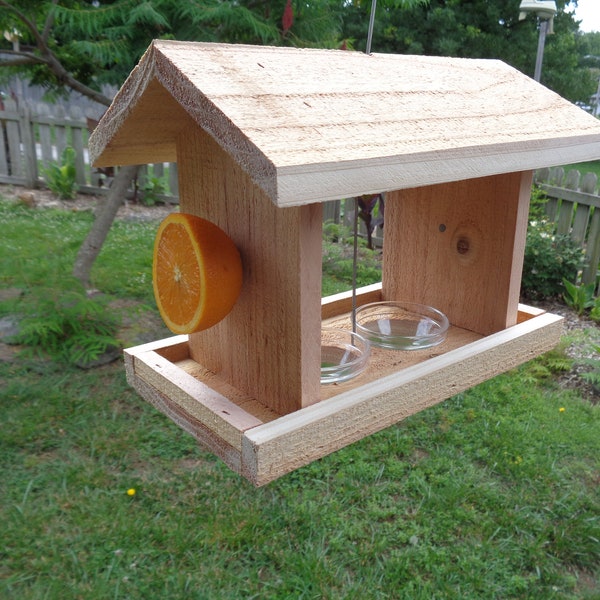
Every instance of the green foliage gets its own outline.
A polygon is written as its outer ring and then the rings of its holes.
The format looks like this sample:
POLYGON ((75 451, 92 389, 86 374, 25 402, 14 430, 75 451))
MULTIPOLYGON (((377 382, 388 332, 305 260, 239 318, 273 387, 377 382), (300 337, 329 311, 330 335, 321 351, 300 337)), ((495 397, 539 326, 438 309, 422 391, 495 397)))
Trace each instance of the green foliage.
MULTIPOLYGON (((85 1, 63 0, 58 2, 27 0, 5 0, 0 15, 0 26, 17 28, 21 33, 22 57, 14 64, 11 57, 0 60, 0 66, 46 88, 50 96, 64 94, 66 85, 73 87, 73 81, 67 83, 66 74, 95 92, 104 84, 121 85, 153 39, 168 39, 257 44, 334 47, 339 45, 341 8, 334 2, 294 3, 294 23, 289 31, 283 33, 281 22, 286 0, 271 2, 206 0, 185 2, 177 0, 147 0, 85 1), (55 60, 46 60, 50 52, 55 60), (58 63, 62 66, 58 69, 51 68, 58 63)), ((0 37, 0 50, 12 47, 8 41, 0 37)))
POLYGON ((543 218, 530 222, 527 234, 521 288, 521 294, 525 299, 536 300, 547 299, 560 297, 564 291, 564 280, 575 280, 578 272, 584 265, 584 255, 581 247, 567 235, 555 235, 554 230, 554 225, 543 218))
POLYGON ((600 297, 596 297, 594 301, 594 304, 592 308, 591 307, 590 315, 589 315, 592 320, 598 323, 600 323, 600 297))
MULTIPOLYGON (((50 280, 59 280, 72 269, 75 254, 92 223, 91 212, 78 212, 51 210, 31 210, 17 204, 0 201, 0 224, 3 228, 0 238, 0 285, 16 287, 22 289, 43 285, 50 280)), ((115 221, 93 269, 93 285, 105 293, 119 298, 131 296, 150 305, 154 303, 152 288, 152 255, 153 241, 158 225, 157 221, 134 222, 130 221, 115 221)))
MULTIPOLYGON (((323 281, 323 288, 322 295, 325 296, 351 288, 353 273, 353 233, 348 227, 331 222, 326 222, 323 227, 323 255, 322 259, 323 281)), ((381 272, 380 255, 378 251, 368 249, 366 240, 359 238, 356 279, 358 287, 381 281, 381 272)))
POLYGON ((52 163, 47 168, 41 169, 49 189, 59 198, 67 200, 75 197, 78 187, 76 181, 75 152, 72 147, 66 147, 62 152, 60 165, 52 163))
POLYGON ((581 364, 591 368, 590 370, 581 374, 582 378, 589 383, 599 391, 600 391, 600 345, 593 345, 592 347, 597 356, 594 358, 584 360, 581 364))
POLYGON ((37 286, 25 292, 15 307, 19 321, 19 331, 13 341, 27 346, 35 351, 40 351, 57 361, 73 364, 86 364, 92 362, 109 349, 118 347, 118 342, 115 337, 118 321, 102 299, 88 298, 84 289, 76 279, 65 277, 61 282, 53 281, 44 286, 37 286))
POLYGON ((594 293, 596 285, 595 282, 588 284, 581 284, 579 285, 572 283, 566 279, 563 279, 563 283, 566 291, 564 292, 563 297, 567 305, 574 309, 578 315, 582 315, 588 308, 594 307, 595 303, 594 293))
MULTIPOLYGON (((339 2, 335 0, 292 2, 294 18, 291 30, 283 32, 281 20, 287 0, 260 1, 250 0, 208 0, 184 2, 177 0, 93 0, 74 1, 5 0, 0 15, 0 27, 20 30, 23 53, 18 64, 9 67, 9 60, 0 61, 12 71, 25 76, 59 94, 65 84, 63 73, 49 70, 45 52, 35 45, 40 40, 46 40, 48 48, 76 80, 97 91, 103 83, 120 85, 153 39, 170 39, 259 44, 328 47, 365 47, 371 6, 371 1, 339 2)), ((373 51, 500 59, 528 74, 533 74, 538 40, 537 20, 531 16, 521 23, 518 19, 518 2, 514 0, 472 0, 467 11, 462 2, 443 0, 380 0, 376 12, 373 51)), ((589 57, 598 45, 592 34, 581 34, 568 8, 574 2, 559 0, 554 35, 547 38, 542 76, 544 84, 571 100, 588 100, 595 90, 596 79, 589 57)), ((9 40, 0 39, 0 48, 10 49, 9 40)))
MULTIPOLYGON (((281 39, 278 23, 270 19, 260 7, 254 10, 246 6, 247 2, 240 2, 234 11, 231 3, 214 0, 209 0, 200 7, 197 3, 189 2, 180 2, 173 5, 173 14, 177 24, 176 28, 182 32, 186 39, 199 39, 194 36, 194 32, 203 31, 203 38, 207 41, 235 41, 239 43, 262 44, 277 44, 281 39)), ((273 10, 273 14, 283 14, 283 4, 280 12, 273 10)))
MULTIPOLYGON (((89 363, 105 351, 121 344, 116 338, 120 315, 108 305, 112 298, 101 296, 88 298, 80 283, 68 274, 72 267, 73 257, 90 224, 91 214, 48 210, 30 210, 23 206, 0 202, 0 225, 4 228, 0 242, 0 286, 24 291, 17 301, 0 304, 0 314, 18 316, 21 329, 17 341, 28 345, 29 350, 44 353, 61 362, 89 363)), ((112 229, 95 268, 95 282, 108 295, 135 297, 153 305, 151 278, 152 245, 157 224, 118 222, 112 229)))
POLYGON ((143 185, 142 194, 142 202, 147 206, 154 206, 157 202, 161 202, 161 196, 167 193, 168 187, 168 182, 165 177, 158 177, 152 176, 146 178, 143 185))
MULTIPOLYGON (((467 3, 456 0, 431 0, 426 4, 405 10, 377 9, 372 47, 374 52, 452 56, 470 58, 492 58, 501 60, 533 77, 539 37, 537 20, 532 16, 519 22, 519 0, 471 0, 467 3)), ((581 35, 571 14, 566 11, 570 2, 559 0, 557 4, 558 14, 555 19, 555 35, 547 36, 542 73, 542 83, 572 101, 581 100, 587 102, 595 91, 597 80, 582 59, 587 54, 594 54, 580 43, 587 35, 581 35)), ((357 49, 364 49, 371 2, 346 2, 343 12, 343 38, 353 40, 357 49)))
POLYGON ((573 365, 574 361, 567 355, 566 350, 568 346, 568 341, 564 338, 555 348, 539 356, 525 364, 521 369, 523 381, 533 385, 537 385, 550 380, 555 376, 570 371, 573 365))

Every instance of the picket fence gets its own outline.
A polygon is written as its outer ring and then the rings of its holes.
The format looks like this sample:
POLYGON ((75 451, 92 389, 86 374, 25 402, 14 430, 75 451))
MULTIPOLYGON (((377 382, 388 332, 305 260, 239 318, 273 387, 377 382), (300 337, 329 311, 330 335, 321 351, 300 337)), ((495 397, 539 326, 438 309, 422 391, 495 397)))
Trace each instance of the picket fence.
MULTIPOLYGON (((0 182, 35 187, 45 187, 44 171, 51 163, 60 164, 61 154, 68 145, 75 149, 76 182, 81 193, 105 194, 114 173, 112 169, 94 169, 89 163, 87 141, 96 121, 86 118, 76 105, 68 109, 43 103, 22 103, 18 105, 8 98, 0 108, 0 182)), ((538 170, 534 179, 548 198, 546 208, 548 216, 556 225, 556 233, 570 235, 585 251, 586 265, 581 278, 582 283, 599 282, 600 252, 600 201, 597 176, 591 172, 582 176, 574 170, 567 173, 561 168, 538 170)), ((142 166, 137 180, 129 191, 131 197, 178 203, 177 167, 175 162, 142 166)), ((353 213, 353 202, 327 202, 324 207, 324 220, 350 223, 353 213)), ((380 246, 383 241, 381 229, 374 232, 374 244, 380 246)), ((362 236, 367 233, 362 225, 362 236)))
POLYGON ((589 172, 582 176, 578 170, 571 170, 567 173, 560 167, 549 169, 539 169, 535 175, 535 182, 547 197, 545 208, 548 217, 555 225, 556 234, 569 236, 585 250, 585 266, 581 275, 581 283, 587 284, 596 283, 596 291, 598 295, 600 284, 599 276, 600 262, 600 198, 598 190, 598 178, 596 174, 589 172))
MULTIPOLYGON (((80 193, 105 194, 114 174, 114 169, 95 169, 90 165, 87 144, 90 133, 97 121, 85 117, 78 105, 68 108, 41 103, 21 102, 17 105, 12 99, 6 99, 0 109, 0 183, 16 184, 31 187, 46 187, 44 172, 51 164, 61 164, 62 154, 66 147, 72 147, 75 152, 75 180, 80 193)), ((143 199, 144 195, 167 202, 177 202, 178 189, 177 182, 177 168, 175 163, 143 165, 136 180, 129 191, 129 195, 143 199)))

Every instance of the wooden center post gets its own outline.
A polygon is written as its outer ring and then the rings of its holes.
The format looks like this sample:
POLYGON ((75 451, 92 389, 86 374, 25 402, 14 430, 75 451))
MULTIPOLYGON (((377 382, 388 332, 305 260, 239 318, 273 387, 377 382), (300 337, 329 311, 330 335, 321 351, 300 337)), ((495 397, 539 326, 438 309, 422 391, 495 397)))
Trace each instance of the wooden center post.
POLYGON ((201 216, 221 227, 232 239, 241 253, 244 271, 244 280, 241 295, 231 313, 221 322, 208 330, 190 335, 189 345, 192 358, 216 374, 224 381, 280 414, 288 414, 318 401, 320 384, 320 328, 322 213, 321 203, 296 207, 278 208, 211 136, 190 121, 190 125, 177 140, 177 152, 181 211, 201 216))

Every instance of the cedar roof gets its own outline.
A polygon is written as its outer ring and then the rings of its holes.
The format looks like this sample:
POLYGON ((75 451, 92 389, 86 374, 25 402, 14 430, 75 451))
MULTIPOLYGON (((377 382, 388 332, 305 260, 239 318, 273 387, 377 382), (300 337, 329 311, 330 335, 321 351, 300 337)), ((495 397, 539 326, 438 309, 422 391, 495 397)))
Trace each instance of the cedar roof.
POLYGON ((176 140, 194 122, 212 136, 279 206, 294 205, 576 162, 600 158, 600 121, 501 61, 492 60, 362 53, 350 51, 163 41, 154 41, 124 84, 89 141, 92 158, 98 167, 176 161, 176 140))

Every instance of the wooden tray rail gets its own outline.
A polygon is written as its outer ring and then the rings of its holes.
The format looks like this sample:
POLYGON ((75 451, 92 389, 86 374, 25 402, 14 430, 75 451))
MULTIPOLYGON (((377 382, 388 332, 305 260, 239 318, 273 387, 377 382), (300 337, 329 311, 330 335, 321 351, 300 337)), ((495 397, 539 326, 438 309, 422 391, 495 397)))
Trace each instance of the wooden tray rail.
MULTIPOLYGON (((124 350, 128 380, 139 394, 256 486, 260 486, 379 430, 383 429, 500 373, 510 369, 554 347, 562 333, 562 318, 521 304, 517 325, 486 337, 452 326, 444 343, 424 351, 403 352, 374 349, 367 370, 355 379, 339 384, 322 385, 322 401, 283 417, 224 382, 190 358, 187 336, 177 336, 124 350)), ((346 311, 351 300, 349 293, 323 299, 323 315, 326 322, 347 322, 351 317, 346 311)), ((359 304, 380 298, 379 286, 370 286, 359 291, 359 304)))

